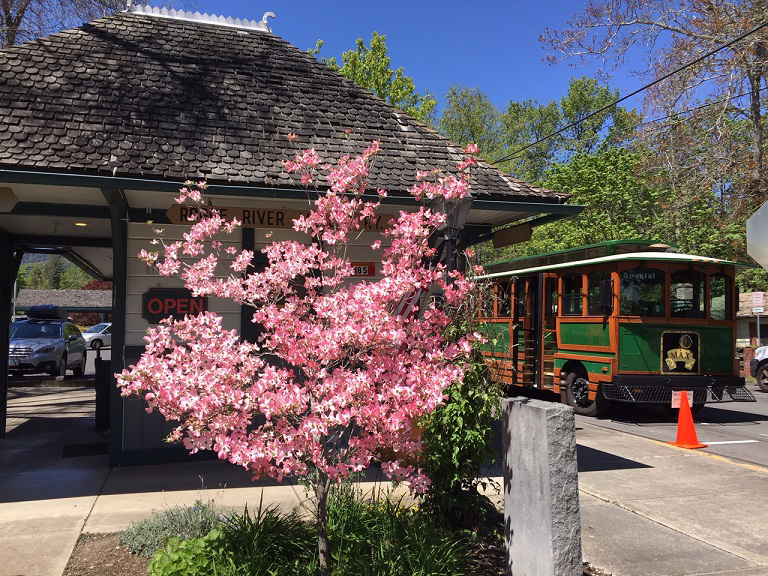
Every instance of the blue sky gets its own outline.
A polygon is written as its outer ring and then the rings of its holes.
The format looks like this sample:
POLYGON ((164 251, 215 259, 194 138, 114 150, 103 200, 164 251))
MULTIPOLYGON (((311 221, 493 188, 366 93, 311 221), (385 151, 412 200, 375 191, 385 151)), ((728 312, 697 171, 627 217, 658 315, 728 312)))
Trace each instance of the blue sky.
MULTIPOLYGON (((233 0, 215 2, 203 1, 201 8, 213 13, 260 20, 264 12, 273 11, 277 17, 269 21, 274 33, 302 50, 314 47, 318 38, 325 42, 321 55, 340 58, 342 52, 354 48, 356 39, 362 37, 367 42, 374 31, 386 35, 393 68, 400 66, 414 79, 418 92, 430 90, 441 104, 450 85, 459 84, 483 90, 497 107, 504 108, 510 100, 537 99, 542 103, 559 98, 566 92, 569 77, 593 73, 593 69, 572 68, 565 63, 552 66, 542 61, 546 53, 538 40, 545 27, 562 28, 566 19, 583 6, 582 0, 479 0, 473 3, 453 0, 392 0, 374 3, 365 1, 339 0, 328 2, 296 0, 233 0)), ((632 77, 628 67, 617 74, 611 84, 624 94, 642 85, 639 79, 632 77)))

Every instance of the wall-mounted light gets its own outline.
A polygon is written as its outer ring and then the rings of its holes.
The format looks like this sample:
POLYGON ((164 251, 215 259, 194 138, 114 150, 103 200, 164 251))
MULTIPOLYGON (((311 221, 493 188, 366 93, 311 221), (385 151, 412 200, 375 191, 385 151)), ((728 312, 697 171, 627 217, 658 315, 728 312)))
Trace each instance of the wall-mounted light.
POLYGON ((86 227, 88 224, 84 222, 75 222, 74 225, 80 227, 86 227))

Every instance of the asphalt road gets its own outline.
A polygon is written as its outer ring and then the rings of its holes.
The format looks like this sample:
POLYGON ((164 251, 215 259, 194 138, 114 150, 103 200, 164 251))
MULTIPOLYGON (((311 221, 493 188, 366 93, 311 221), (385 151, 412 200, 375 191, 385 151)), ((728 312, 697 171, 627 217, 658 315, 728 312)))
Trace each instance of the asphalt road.
MULTIPOLYGON (((768 393, 761 392, 755 384, 747 384, 748 388, 756 398, 757 402, 739 403, 708 404, 693 418, 699 442, 709 445, 701 450, 744 462, 768 467, 768 393)), ((677 422, 664 408, 653 406, 634 406, 626 404, 614 404, 607 417, 601 419, 577 417, 577 422, 582 421, 605 428, 632 434, 661 441, 674 441, 676 437, 677 422)))

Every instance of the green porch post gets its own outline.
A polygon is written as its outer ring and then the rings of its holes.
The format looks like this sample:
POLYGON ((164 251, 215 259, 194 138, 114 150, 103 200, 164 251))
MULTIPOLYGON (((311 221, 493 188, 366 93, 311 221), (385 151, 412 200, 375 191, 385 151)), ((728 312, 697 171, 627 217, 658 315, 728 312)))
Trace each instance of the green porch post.
MULTIPOLYGON (((102 188, 102 192, 109 204, 113 245, 113 286, 111 370, 113 374, 121 372, 124 367, 125 334, 126 326, 127 226, 128 203, 122 190, 102 188)), ((116 379, 112 375, 110 389, 110 425, 109 440, 110 466, 117 466, 121 464, 123 441, 123 400, 116 386, 116 379)))

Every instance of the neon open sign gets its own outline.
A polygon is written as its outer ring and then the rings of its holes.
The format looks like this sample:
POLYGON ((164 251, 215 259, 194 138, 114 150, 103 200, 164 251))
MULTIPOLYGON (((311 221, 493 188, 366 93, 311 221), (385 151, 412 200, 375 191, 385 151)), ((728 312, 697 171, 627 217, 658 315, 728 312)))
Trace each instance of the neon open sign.
POLYGON ((162 319, 170 317, 176 319, 181 319, 186 315, 195 315, 208 310, 208 297, 193 297, 189 290, 182 288, 152 288, 142 295, 142 316, 149 324, 158 324, 162 319))

